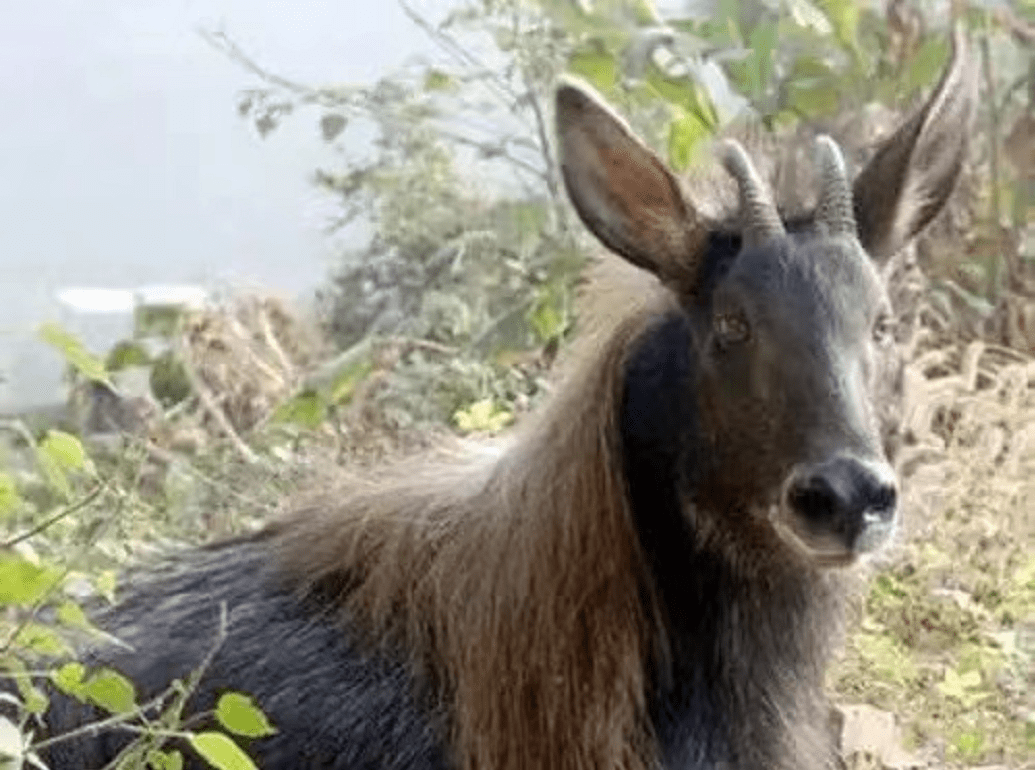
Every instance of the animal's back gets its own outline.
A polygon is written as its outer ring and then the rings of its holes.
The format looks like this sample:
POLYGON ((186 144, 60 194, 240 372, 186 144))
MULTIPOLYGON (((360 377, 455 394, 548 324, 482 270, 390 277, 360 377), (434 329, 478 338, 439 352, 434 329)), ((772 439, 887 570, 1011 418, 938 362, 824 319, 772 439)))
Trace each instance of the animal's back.
MULTIPOLYGON (((212 654, 200 686, 188 704, 187 714, 212 711, 219 696, 226 691, 245 692, 258 703, 278 732, 246 745, 262 770, 286 770, 290 768, 435 770, 445 767, 441 722, 433 716, 434 705, 417 705, 410 668, 383 655, 365 654, 338 614, 325 613, 316 598, 303 603, 277 578, 267 539, 226 544, 194 553, 163 570, 139 577, 116 607, 99 615, 98 624, 131 647, 106 646, 91 651, 84 662, 113 667, 136 683, 138 703, 144 703, 165 690, 173 679, 184 680, 212 654), (220 642, 221 608, 226 607, 226 637, 220 642)), ((56 744, 46 757, 51 768, 100 768, 106 766, 133 736, 115 729, 56 744)), ((83 706, 59 696, 47 719, 50 735, 60 735, 84 724, 84 717, 103 718, 104 713, 87 714, 83 706)), ((187 755, 187 768, 208 767, 187 755)))

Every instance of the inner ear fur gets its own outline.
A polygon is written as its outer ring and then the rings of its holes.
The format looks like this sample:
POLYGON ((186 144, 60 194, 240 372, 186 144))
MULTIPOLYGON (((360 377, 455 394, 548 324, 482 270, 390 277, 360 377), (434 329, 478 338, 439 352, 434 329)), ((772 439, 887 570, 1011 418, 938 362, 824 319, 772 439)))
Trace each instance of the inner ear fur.
POLYGON ((976 103, 976 74, 969 61, 965 36, 961 27, 954 28, 951 60, 940 81, 925 104, 884 143, 856 179, 853 191, 855 213, 861 244, 878 262, 883 263, 929 223, 944 206, 954 188, 964 161, 976 103))
POLYGON ((587 85, 567 79, 558 88, 556 95, 556 119, 560 164, 566 187, 575 208, 584 223, 604 245, 633 264, 654 273, 665 282, 691 288, 696 274, 696 266, 706 233, 699 216, 683 195, 678 180, 659 158, 636 137, 626 123, 606 106, 587 85))

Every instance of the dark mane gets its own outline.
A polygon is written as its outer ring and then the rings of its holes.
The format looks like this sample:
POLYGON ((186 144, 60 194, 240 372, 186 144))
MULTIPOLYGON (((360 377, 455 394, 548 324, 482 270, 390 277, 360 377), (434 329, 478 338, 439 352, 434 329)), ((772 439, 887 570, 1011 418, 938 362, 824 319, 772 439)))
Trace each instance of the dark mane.
POLYGON ((332 600, 377 643, 406 653, 416 670, 435 683, 433 699, 445 699, 459 765, 466 768, 569 767, 650 767, 653 761, 653 739, 648 719, 646 659, 661 656, 659 618, 643 600, 656 590, 646 569, 624 489, 619 419, 623 367, 632 346, 672 301, 654 279, 621 267, 627 292, 601 289, 623 312, 585 335, 562 390, 498 457, 482 454, 433 465, 403 468, 341 498, 335 493, 304 508, 278 536, 276 547, 299 593, 339 588, 332 600))

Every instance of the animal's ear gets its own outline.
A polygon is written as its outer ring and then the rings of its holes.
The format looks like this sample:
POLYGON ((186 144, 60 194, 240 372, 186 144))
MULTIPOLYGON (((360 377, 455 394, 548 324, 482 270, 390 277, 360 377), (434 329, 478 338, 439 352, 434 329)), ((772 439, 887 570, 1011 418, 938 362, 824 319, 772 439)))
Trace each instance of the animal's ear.
POLYGON ((890 257, 932 220, 944 205, 953 189, 964 160, 976 102, 976 79, 967 54, 965 37, 961 27, 954 29, 951 62, 927 102, 884 143, 855 181, 853 193, 860 240, 865 249, 881 263, 890 257))
POLYGON ((684 198, 677 180, 660 159, 635 137, 627 125, 584 85, 566 80, 556 91, 556 119, 561 169, 570 198, 584 223, 605 245, 634 264, 652 272, 668 283, 692 287, 706 231, 695 210, 684 198))

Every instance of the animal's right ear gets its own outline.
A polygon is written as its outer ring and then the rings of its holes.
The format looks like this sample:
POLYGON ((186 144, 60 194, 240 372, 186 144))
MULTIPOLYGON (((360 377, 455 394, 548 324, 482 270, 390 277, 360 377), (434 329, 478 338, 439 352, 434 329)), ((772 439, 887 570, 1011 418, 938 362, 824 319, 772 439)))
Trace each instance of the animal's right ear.
POLYGON ((976 77, 967 55, 965 37, 961 27, 954 29, 952 59, 940 82, 924 106, 905 123, 880 148, 855 181, 853 193, 860 240, 865 249, 879 262, 885 261, 930 222, 945 204, 954 187, 964 160, 976 103, 976 77))
POLYGON ((632 263, 650 271, 669 284, 691 289, 696 276, 696 265, 706 232, 697 214, 684 198, 677 180, 661 160, 636 137, 625 123, 585 86, 568 81, 561 84, 556 93, 556 120, 561 170, 570 198, 584 223, 606 246, 632 263))

